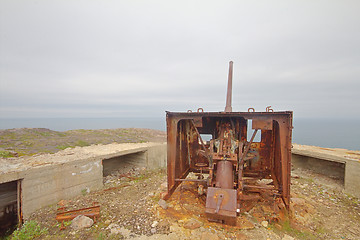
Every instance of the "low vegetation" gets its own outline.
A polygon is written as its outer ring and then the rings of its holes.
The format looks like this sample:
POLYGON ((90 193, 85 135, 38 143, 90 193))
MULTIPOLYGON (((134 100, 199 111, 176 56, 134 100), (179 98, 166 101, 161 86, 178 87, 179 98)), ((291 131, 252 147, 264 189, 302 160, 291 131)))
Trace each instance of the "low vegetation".
POLYGON ((14 153, 13 155, 10 151, 3 150, 0 150, 0 157, 5 158, 14 157, 14 153))
POLYGON ((127 143, 158 142, 162 142, 166 141, 166 136, 165 132, 157 130, 145 129, 124 128, 114 129, 85 130, 83 129, 60 132, 42 128, 23 128, 19 129, 14 129, 0 130, 0 157, 5 158, 26 155, 33 155, 41 153, 52 153, 69 148, 88 146, 94 144, 127 143))
POLYGON ((9 239, 14 240, 29 240, 37 238, 43 235, 48 233, 48 229, 46 228, 42 228, 38 223, 38 222, 37 222, 33 220, 25 222, 20 228, 19 228, 15 230, 9 239))

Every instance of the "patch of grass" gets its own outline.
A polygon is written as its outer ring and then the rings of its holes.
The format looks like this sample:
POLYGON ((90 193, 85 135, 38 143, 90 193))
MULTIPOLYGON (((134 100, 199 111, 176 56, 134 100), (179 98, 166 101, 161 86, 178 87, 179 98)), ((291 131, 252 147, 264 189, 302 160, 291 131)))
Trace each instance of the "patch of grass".
POLYGON ((58 145, 56 148, 60 150, 63 150, 67 148, 73 148, 75 147, 68 144, 61 144, 63 145, 58 145))
POLYGON ((146 180, 147 179, 151 177, 152 176, 148 173, 144 173, 146 174, 141 174, 137 176, 136 175, 133 181, 136 183, 140 181, 146 180))
POLYGON ((0 157, 5 158, 13 157, 13 155, 10 151, 2 150, 0 152, 0 157))
POLYGON ((23 141, 23 145, 27 147, 30 147, 34 145, 34 143, 27 141, 23 141))
POLYGON ((88 142, 80 140, 79 139, 76 143, 75 141, 75 145, 78 146, 82 147, 91 145, 88 143, 88 142))
POLYGON ((356 197, 353 196, 353 195, 346 193, 345 192, 346 198, 343 199, 346 201, 343 201, 349 205, 360 205, 360 199, 356 197))
POLYGON ((11 236, 10 240, 27 240, 34 239, 40 237, 40 236, 48 233, 48 229, 46 228, 41 228, 41 226, 35 221, 31 220, 24 223, 21 227, 16 229, 11 236))
POLYGON ((106 239, 106 235, 102 233, 100 233, 97 238, 97 240, 102 240, 106 239))
POLYGON ((38 132, 38 134, 42 136, 47 137, 52 135, 52 133, 48 132, 38 132))
POLYGON ((315 240, 318 238, 310 232, 305 230, 302 231, 297 229, 292 226, 289 220, 282 222, 282 230, 290 235, 295 236, 300 239, 315 240))
MULTIPOLYGON (((72 221, 70 220, 68 221, 64 221, 63 223, 66 228, 68 226, 71 225, 72 221)), ((59 222, 55 225, 59 228, 61 227, 61 223, 59 222)))
POLYGON ((82 133, 86 133, 92 131, 90 130, 82 129, 78 129, 76 130, 72 130, 75 132, 82 133))
POLYGON ((81 190, 81 194, 84 196, 88 193, 88 189, 86 188, 81 190))
POLYGON ((67 134, 62 132, 56 132, 56 135, 60 137, 64 137, 68 135, 67 134))

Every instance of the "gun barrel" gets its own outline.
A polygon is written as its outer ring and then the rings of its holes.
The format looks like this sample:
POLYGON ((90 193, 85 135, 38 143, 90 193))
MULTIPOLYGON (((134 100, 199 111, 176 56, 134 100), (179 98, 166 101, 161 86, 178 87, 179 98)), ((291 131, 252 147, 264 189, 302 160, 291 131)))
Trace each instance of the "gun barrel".
POLYGON ((227 92, 226 103, 225 112, 232 112, 232 83, 233 67, 233 63, 231 60, 229 63, 229 68, 228 83, 227 92))

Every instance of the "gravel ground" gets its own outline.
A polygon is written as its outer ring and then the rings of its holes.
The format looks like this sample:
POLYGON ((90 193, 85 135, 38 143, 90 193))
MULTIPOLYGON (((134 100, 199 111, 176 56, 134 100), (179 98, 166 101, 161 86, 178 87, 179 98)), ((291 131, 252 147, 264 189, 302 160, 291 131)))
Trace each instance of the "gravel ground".
POLYGON ((134 169, 126 173, 118 172, 103 179, 105 186, 103 190, 89 193, 70 200, 61 202, 70 209, 76 209, 88 206, 97 201, 101 207, 101 217, 92 227, 76 231, 69 226, 64 230, 59 230, 59 225, 55 220, 57 206, 50 206, 32 214, 31 219, 38 221, 43 227, 47 227, 49 231, 47 235, 40 237, 40 239, 175 239, 260 239, 266 240, 313 239, 359 239, 360 233, 360 200, 343 193, 341 183, 333 179, 306 171, 297 169, 293 171, 291 191, 292 201, 290 219, 282 222, 272 222, 266 220, 266 208, 260 202, 250 211, 240 214, 235 227, 208 222, 204 214, 204 197, 197 195, 196 186, 188 184, 179 187, 170 199, 166 203, 160 200, 161 193, 166 190, 166 175, 163 170, 148 172, 144 169, 134 169), (265 219, 268 225, 264 223, 265 219), (264 216, 259 215, 261 212, 264 216))

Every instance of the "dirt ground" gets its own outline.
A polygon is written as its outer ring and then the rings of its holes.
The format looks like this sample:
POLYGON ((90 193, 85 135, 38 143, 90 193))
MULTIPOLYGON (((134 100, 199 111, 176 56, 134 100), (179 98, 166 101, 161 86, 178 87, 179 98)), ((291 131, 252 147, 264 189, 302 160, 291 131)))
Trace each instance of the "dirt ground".
POLYGON ((297 169, 292 172, 291 198, 292 197, 290 220, 279 222, 268 221, 266 217, 268 209, 260 202, 247 212, 241 213, 237 218, 237 226, 230 226, 209 222, 204 214, 205 204, 205 196, 198 196, 196 184, 183 183, 166 203, 160 200, 160 194, 166 190, 166 175, 164 170, 148 172, 144 169, 133 169, 127 173, 117 172, 104 178, 105 188, 100 191, 87 193, 73 199, 59 202, 66 206, 68 210, 91 206, 93 202, 98 202, 101 207, 101 217, 92 227, 81 230, 75 230, 70 226, 66 226, 66 230, 60 230, 55 218, 58 204, 41 209, 30 217, 49 229, 48 234, 39 239, 181 239, 270 239, 274 240, 281 239, 285 240, 294 239, 359 239, 360 233, 360 200, 343 193, 341 183, 333 179, 306 171, 297 169))

